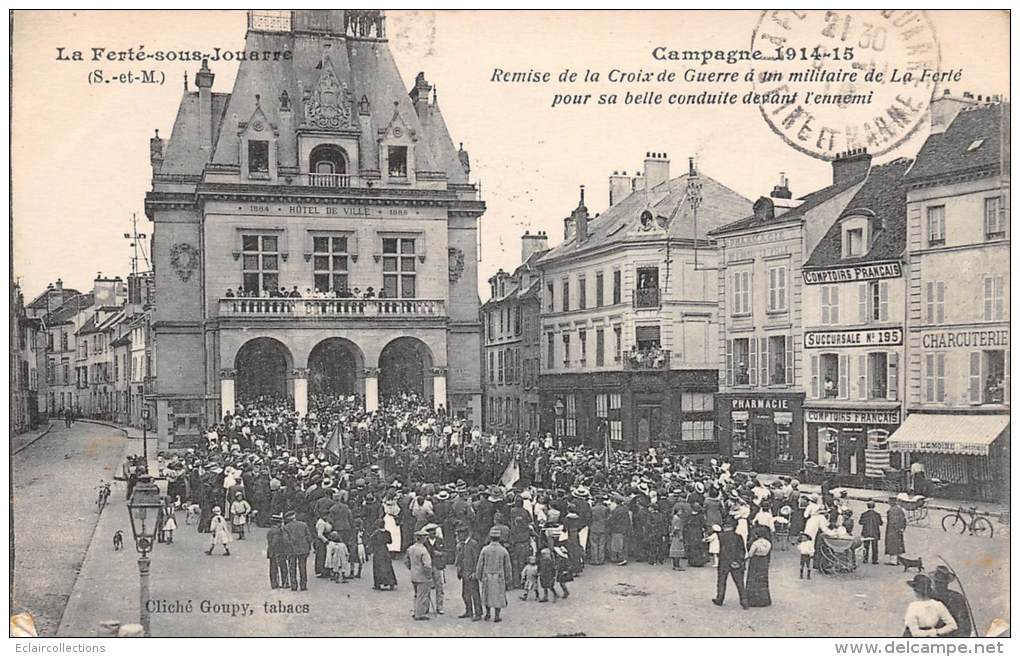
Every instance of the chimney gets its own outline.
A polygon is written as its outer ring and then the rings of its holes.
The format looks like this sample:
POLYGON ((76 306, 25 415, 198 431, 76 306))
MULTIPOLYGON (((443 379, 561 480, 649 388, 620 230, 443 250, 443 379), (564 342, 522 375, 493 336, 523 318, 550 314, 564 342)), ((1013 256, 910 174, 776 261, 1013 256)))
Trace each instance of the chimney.
POLYGON ((572 214, 572 222, 576 230, 577 238, 577 243, 580 244, 587 240, 588 236, 588 221, 589 219, 588 210, 584 204, 584 196, 585 190, 584 185, 580 185, 580 192, 579 203, 572 214))
POLYGON ((150 138, 150 163, 152 168, 152 172, 154 175, 158 173, 164 160, 164 142, 159 136, 158 128, 157 130, 156 128, 154 137, 150 138))
POLYGON ((766 223, 775 218, 774 202, 768 197, 761 196, 753 205, 753 214, 756 222, 761 223, 766 223))
POLYGON ((58 278, 55 284, 50 284, 48 287, 47 300, 47 313, 57 309, 64 302, 63 285, 62 279, 58 278))
POLYGON ((414 86, 410 89, 409 96, 417 114, 420 118, 428 108, 428 99, 432 86, 427 82, 424 72, 419 72, 416 77, 414 86))
POLYGON ((639 191, 645 189, 645 179, 643 176, 642 172, 638 172, 632 181, 632 187, 633 191, 639 191))
POLYGON ((871 164, 872 156, 868 153, 866 148, 855 148, 839 154, 836 157, 832 162, 833 180, 833 184, 839 184, 862 176, 866 174, 870 168, 871 164))
POLYGON ((212 145, 212 121, 211 88, 215 77, 209 68, 207 59, 203 59, 200 69, 195 77, 195 83, 199 90, 199 103, 200 147, 211 155, 212 145))
POLYGON ((645 189, 652 190, 657 186, 669 180, 669 160, 666 153, 646 153, 646 158, 644 162, 645 189))
POLYGON ((969 92, 965 92, 962 98, 952 96, 949 89, 945 89, 942 96, 936 98, 930 103, 931 126, 931 134, 938 134, 943 133, 962 110, 977 104, 969 92))
POLYGON ((548 237, 544 231, 540 231, 535 234, 531 234, 527 230, 521 238, 521 263, 527 262, 530 257, 534 254, 548 249, 548 237))
POLYGON ((792 194, 788 185, 788 180, 784 172, 780 172, 779 182, 773 189, 770 195, 772 198, 789 200, 792 199, 792 194))
POLYGON ((609 205, 612 206, 618 203, 633 191, 633 180, 628 176, 626 170, 621 173, 614 171, 609 178, 609 205))

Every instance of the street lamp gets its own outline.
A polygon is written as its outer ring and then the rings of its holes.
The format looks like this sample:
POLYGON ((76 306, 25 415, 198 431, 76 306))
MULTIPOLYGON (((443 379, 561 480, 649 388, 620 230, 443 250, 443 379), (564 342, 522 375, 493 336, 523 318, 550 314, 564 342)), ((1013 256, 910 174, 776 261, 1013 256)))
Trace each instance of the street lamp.
POLYGON ((150 562, 148 554, 154 547, 156 534, 159 531, 163 507, 160 490, 149 475, 142 475, 133 489, 132 495, 127 505, 136 549, 139 553, 138 565, 140 578, 140 620, 145 636, 150 636, 150 617, 148 608, 149 598, 149 570, 150 562))

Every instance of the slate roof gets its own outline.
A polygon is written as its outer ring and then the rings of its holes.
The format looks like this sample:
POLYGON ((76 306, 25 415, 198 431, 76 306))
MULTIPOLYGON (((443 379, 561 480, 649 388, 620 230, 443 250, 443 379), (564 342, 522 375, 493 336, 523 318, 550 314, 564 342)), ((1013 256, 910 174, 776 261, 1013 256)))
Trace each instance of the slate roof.
POLYGON ((74 316, 81 311, 89 308, 94 305, 94 293, 90 293, 82 295, 78 295, 70 299, 53 311, 45 316, 43 320, 45 324, 50 326, 70 322, 74 316))
POLYGON ((712 235, 720 235, 782 223, 801 218, 809 211, 862 183, 867 175, 860 175, 834 184, 811 193, 799 198, 801 202, 798 206, 777 214, 770 220, 761 220, 753 214, 737 221, 724 225, 708 233, 712 235))
POLYGON ((239 124, 250 121, 256 110, 256 95, 260 96, 259 107, 279 132, 278 140, 295 140, 304 117, 303 91, 316 87, 321 74, 327 41, 330 62, 339 81, 346 85, 354 102, 353 112, 357 120, 360 100, 364 97, 369 101, 370 128, 361 132, 359 143, 360 171, 379 170, 378 131, 389 126, 395 112, 415 137, 415 167, 418 172, 445 173, 450 183, 467 183, 468 178, 437 103, 421 103, 421 117, 415 110, 386 41, 365 40, 332 35, 248 30, 245 43, 245 51, 291 51, 292 59, 245 60, 240 63, 231 94, 213 93, 213 152, 202 151, 200 143, 198 91, 184 92, 170 140, 166 146, 159 174, 201 174, 206 162, 234 165, 239 163, 239 124), (286 90, 293 113, 289 131, 280 115, 281 95, 286 90))
MULTIPOLYGON (((26 306, 26 308, 35 310, 39 309, 43 309, 47 307, 47 299, 49 294, 56 291, 55 289, 48 288, 41 293, 26 306)), ((79 291, 73 288, 63 288, 62 298, 62 302, 79 295, 79 291)))
POLYGON ((918 154, 914 166, 906 175, 906 182, 914 182, 946 175, 999 166, 1001 156, 1005 155, 1008 173, 1009 149, 1009 104, 996 103, 965 109, 959 113, 945 131, 928 137, 918 154), (979 146, 970 149, 978 140, 984 140, 979 146))
POLYGON ((842 212, 840 218, 862 214, 873 214, 879 228, 872 238, 871 247, 865 255, 853 258, 842 258, 842 229, 839 221, 834 222, 811 254, 804 266, 808 268, 823 267, 898 259, 906 248, 906 189, 903 183, 904 174, 909 170, 913 160, 900 158, 888 163, 871 168, 866 180, 842 212))
POLYGON ((656 216, 670 217, 679 204, 680 208, 666 232, 671 239, 704 239, 706 235, 732 217, 744 215, 751 210, 753 202, 710 177, 700 174, 702 202, 698 210, 698 230, 695 236, 692 208, 685 200, 689 175, 685 174, 660 184, 649 190, 637 190, 595 217, 589 217, 587 240, 578 246, 576 234, 550 250, 541 259, 544 263, 565 256, 585 253, 606 245, 662 239, 664 234, 657 232, 637 232, 641 215, 647 208, 656 216))

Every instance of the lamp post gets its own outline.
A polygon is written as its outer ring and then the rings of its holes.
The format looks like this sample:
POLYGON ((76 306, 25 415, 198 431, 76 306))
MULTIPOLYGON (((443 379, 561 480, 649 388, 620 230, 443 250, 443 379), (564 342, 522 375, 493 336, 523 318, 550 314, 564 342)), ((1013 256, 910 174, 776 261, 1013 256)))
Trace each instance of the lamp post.
POLYGON ((133 490, 132 495, 127 505, 136 549, 140 555, 138 561, 140 581, 140 623, 143 627, 145 636, 150 636, 150 614, 148 609, 149 597, 149 578, 150 560, 147 554, 154 548, 156 534, 159 530, 163 506, 159 487, 147 474, 140 477, 133 490))

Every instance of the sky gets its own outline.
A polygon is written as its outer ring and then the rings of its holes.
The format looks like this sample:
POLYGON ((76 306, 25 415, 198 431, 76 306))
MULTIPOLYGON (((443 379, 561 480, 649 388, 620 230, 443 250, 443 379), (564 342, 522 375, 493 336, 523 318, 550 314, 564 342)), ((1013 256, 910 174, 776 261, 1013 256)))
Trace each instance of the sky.
MULTIPOLYGON (((462 142, 471 155, 471 179, 479 185, 488 209, 482 219, 479 289, 484 300, 489 275, 519 265, 521 233, 545 230, 554 244, 562 238, 563 219, 577 203, 579 185, 586 185, 586 206, 595 214, 608 205, 608 177, 614 170, 639 171, 647 151, 668 153, 673 177, 685 171, 688 157, 696 157, 699 170, 752 200, 770 191, 784 171, 796 197, 829 184, 831 165, 793 150, 770 130, 755 106, 549 106, 553 93, 568 90, 554 80, 562 70, 684 71, 688 64, 657 62, 649 55, 654 47, 731 49, 748 47, 760 12, 564 12, 388 11, 388 41, 408 89, 420 70, 437 89, 438 101, 455 143, 462 142), (554 81, 547 85, 491 82, 495 68, 511 71, 549 71, 554 81)), ((241 49, 247 20, 244 11, 145 11, 17 12, 13 19, 12 161, 14 274, 30 299, 60 276, 66 285, 88 290, 96 273, 124 276, 130 271, 130 244, 124 236, 137 212, 140 232, 151 234, 153 225, 144 217, 144 195, 152 186, 147 144, 155 129, 168 138, 180 99, 186 70, 193 82, 198 63, 145 64, 166 75, 164 85, 89 84, 89 72, 139 69, 139 65, 58 60, 58 47, 72 50, 145 48, 149 50, 241 49)), ((961 69, 963 80, 945 85, 954 93, 1009 94, 1009 22, 1007 12, 929 12, 941 46, 942 69, 961 69)), ((216 92, 230 92, 237 63, 212 63, 216 92)), ((928 131, 924 130, 877 162, 916 154, 928 131)), ((636 85, 601 83, 592 89, 622 93, 636 85)), ((653 90, 690 92, 694 85, 661 84, 653 90)), ((751 85, 734 85, 743 94, 751 85)))

